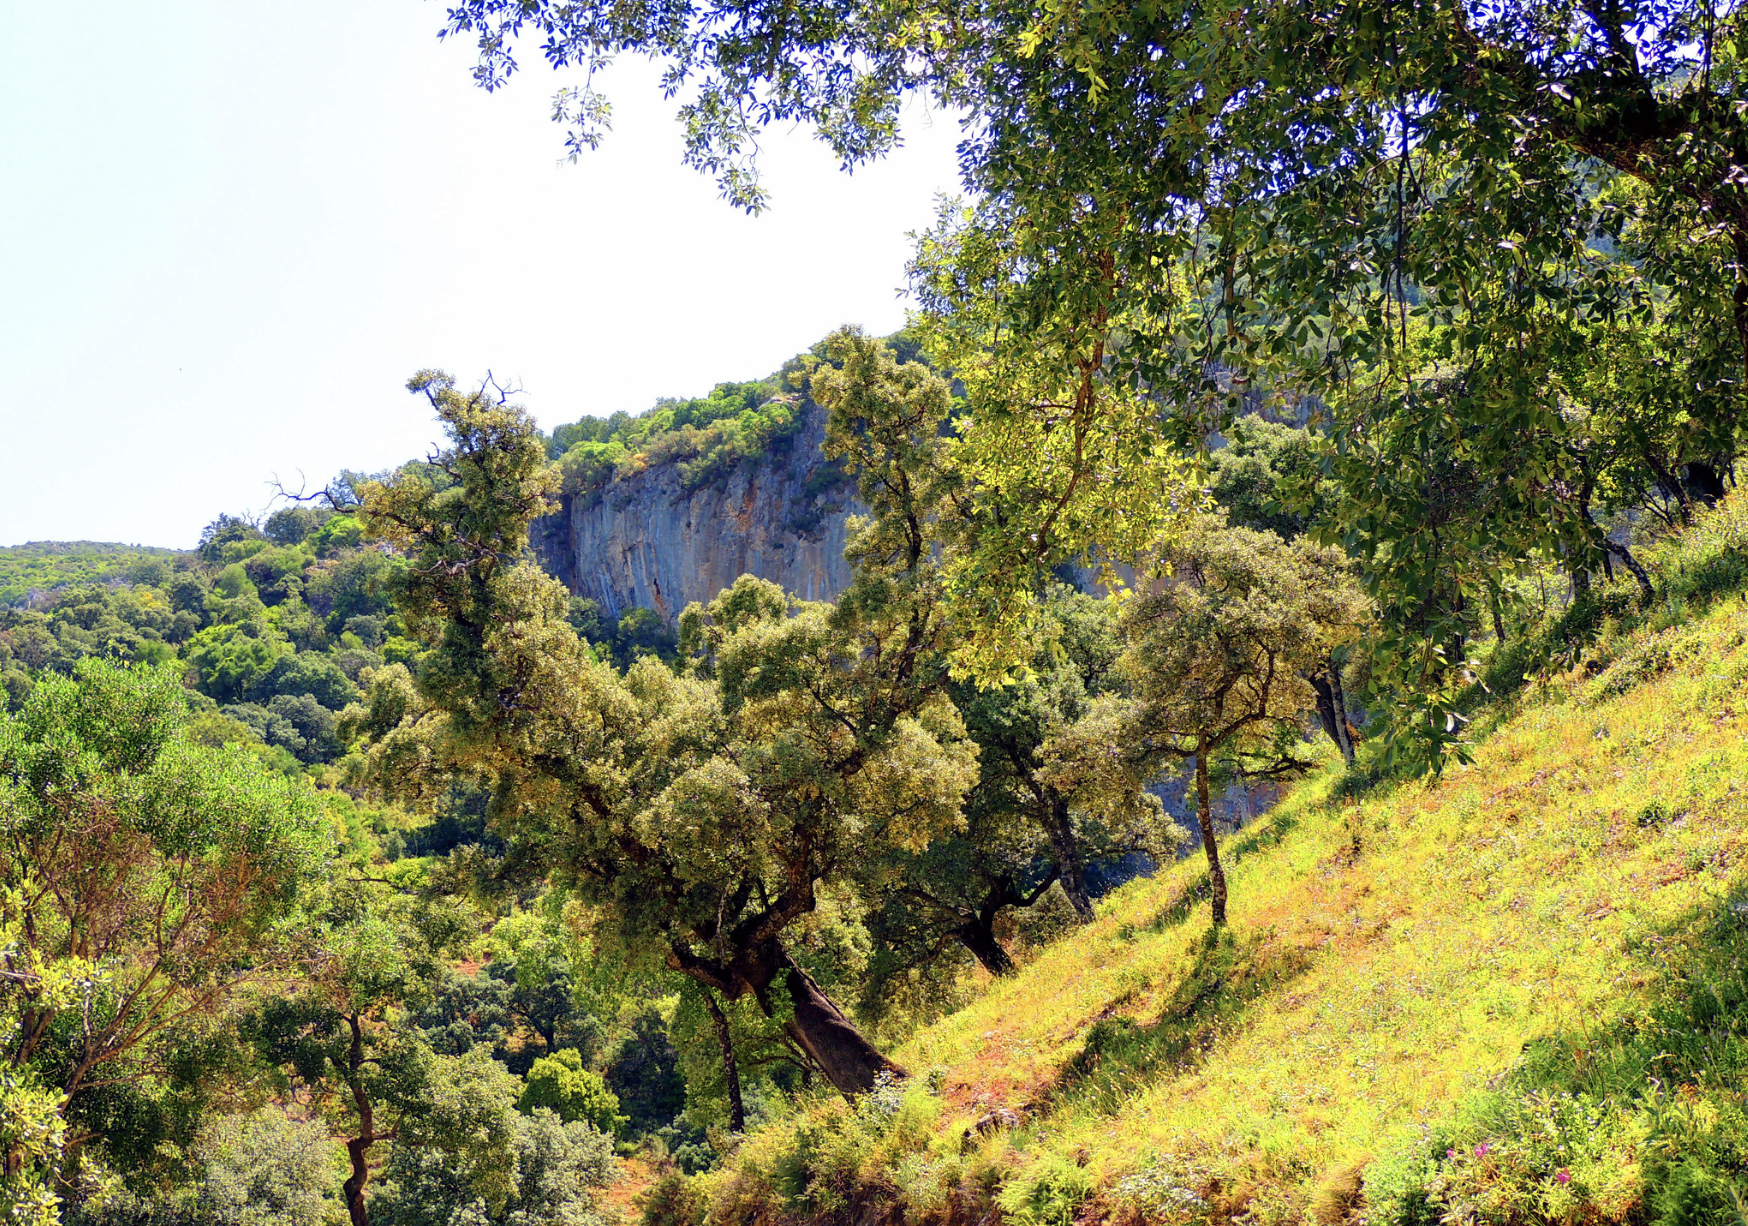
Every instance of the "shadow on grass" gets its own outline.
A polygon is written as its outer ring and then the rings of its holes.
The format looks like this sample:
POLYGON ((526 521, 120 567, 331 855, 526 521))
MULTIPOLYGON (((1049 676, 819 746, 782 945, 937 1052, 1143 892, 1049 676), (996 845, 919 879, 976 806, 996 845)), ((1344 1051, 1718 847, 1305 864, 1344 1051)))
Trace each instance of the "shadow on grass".
POLYGON ((1302 975, 1313 961, 1306 950, 1269 945, 1261 932, 1241 938, 1230 928, 1208 930, 1199 943, 1193 964, 1156 1020, 1145 1025, 1127 1017, 1108 1017, 1095 1021, 1051 1096, 1054 1109, 1073 1104, 1110 1114, 1163 1073, 1185 1071, 1198 1065, 1224 1037, 1236 1029, 1252 1006, 1302 975))
MULTIPOLYGON (((1209 878, 1205 871, 1188 881, 1181 891, 1142 925, 1124 924, 1118 930, 1118 939, 1131 940, 1143 933, 1158 934, 1189 921, 1210 898, 1209 878)), ((1231 837, 1221 849, 1222 864, 1230 869, 1248 856, 1276 847, 1302 823, 1299 814, 1275 812, 1231 837)), ((1241 898, 1233 898, 1228 905, 1234 908, 1241 905, 1241 898)), ((1191 855, 1202 856, 1199 848, 1191 855)))
POLYGON ((1641 1139, 1608 1156, 1608 1165, 1635 1166, 1639 1213, 1630 1220, 1666 1226, 1741 1226, 1748 1218, 1748 1011, 1748 895, 1740 886, 1732 895, 1698 907, 1635 941, 1628 954, 1653 980, 1646 1003, 1605 1022, 1566 1030, 1526 1044, 1522 1059, 1490 1089, 1474 1092, 1422 1139, 1418 1153, 1389 1154, 1366 1180, 1394 1210, 1377 1216, 1378 1225, 1413 1226, 1441 1221, 1474 1196, 1521 1194, 1564 1174, 1583 1199, 1600 1191, 1584 1187, 1583 1154, 1594 1136, 1641 1139), (1469 1154, 1487 1155, 1488 1163, 1469 1162, 1469 1154))
MULTIPOLYGON (((1684 1085, 1728 1088, 1733 1099, 1746 1101, 1739 1088, 1748 1083, 1748 887, 1740 887, 1728 897, 1691 911, 1660 931, 1637 938, 1630 953, 1656 977, 1652 1007, 1606 1024, 1570 1031, 1530 1044, 1509 1083, 1526 1088, 1550 1087, 1597 1096, 1640 1098, 1684 1085)), ((1742 1142, 1748 1147, 1748 1119, 1744 1119, 1742 1142)))

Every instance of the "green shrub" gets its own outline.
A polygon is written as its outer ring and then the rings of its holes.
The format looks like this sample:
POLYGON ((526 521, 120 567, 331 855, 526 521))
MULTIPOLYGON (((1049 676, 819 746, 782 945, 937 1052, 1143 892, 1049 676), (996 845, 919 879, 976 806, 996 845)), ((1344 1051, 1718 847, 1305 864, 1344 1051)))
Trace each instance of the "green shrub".
POLYGON ((584 1067, 580 1054, 572 1047, 535 1060, 527 1075, 525 1088, 517 1102, 517 1109, 527 1115, 539 1108, 551 1109, 563 1122, 587 1122, 603 1133, 612 1134, 624 1128, 627 1118, 619 1113, 619 1100, 600 1075, 584 1067))
POLYGON ((642 1226, 702 1226, 706 1219, 706 1203, 683 1174, 671 1171, 663 1175, 642 1194, 636 1202, 641 1212, 642 1226))

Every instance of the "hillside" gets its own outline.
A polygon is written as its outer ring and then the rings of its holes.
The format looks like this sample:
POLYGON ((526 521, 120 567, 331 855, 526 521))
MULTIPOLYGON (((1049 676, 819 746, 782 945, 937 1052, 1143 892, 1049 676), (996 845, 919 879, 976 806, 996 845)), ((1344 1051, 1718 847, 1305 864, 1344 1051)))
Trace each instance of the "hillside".
POLYGON ((112 543, 38 541, 16 546, 0 547, 0 606, 20 604, 30 599, 33 592, 45 592, 71 584, 116 581, 151 582, 167 572, 181 551, 155 547, 112 543))
POLYGON ((1431 783, 1342 784, 1331 769, 1302 785, 1264 819, 1226 839, 1234 922, 1211 935, 1199 856, 1124 887, 1099 905, 1098 919, 896 1053, 915 1080, 850 1106, 825 1100, 752 1136, 723 1170, 652 1194, 651 1220, 850 1222, 1737 1222, 1748 1135, 1738 1074, 1748 1061, 1748 904, 1741 901, 1748 830, 1748 610, 1733 592, 1697 616, 1690 598, 1740 582, 1746 536, 1740 506, 1661 560, 1668 602, 1634 630, 1607 634, 1577 663, 1480 717, 1474 763, 1431 783))

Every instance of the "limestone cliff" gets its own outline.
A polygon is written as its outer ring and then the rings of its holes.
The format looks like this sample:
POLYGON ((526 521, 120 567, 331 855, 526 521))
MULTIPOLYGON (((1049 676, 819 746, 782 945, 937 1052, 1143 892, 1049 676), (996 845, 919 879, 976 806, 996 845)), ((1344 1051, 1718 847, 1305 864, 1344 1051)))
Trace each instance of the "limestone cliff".
POLYGON ((671 624, 690 601, 707 601, 745 572, 771 580, 802 599, 832 599, 849 584, 849 569, 843 559, 846 515, 853 511, 853 485, 824 460, 820 450, 824 435, 825 411, 809 403, 798 431, 781 448, 757 462, 741 462, 725 475, 688 492, 676 463, 663 463, 619 477, 601 489, 563 497, 559 511, 535 523, 532 544, 543 565, 577 595, 595 600, 604 616, 615 618, 632 607, 648 607, 671 624))

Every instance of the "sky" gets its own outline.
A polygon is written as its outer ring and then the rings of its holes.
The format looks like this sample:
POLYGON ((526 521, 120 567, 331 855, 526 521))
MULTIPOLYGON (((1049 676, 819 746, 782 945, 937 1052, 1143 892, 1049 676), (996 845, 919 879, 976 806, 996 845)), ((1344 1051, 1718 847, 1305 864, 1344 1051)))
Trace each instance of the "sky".
POLYGON ((189 548, 216 514, 263 511, 275 481, 317 489, 341 468, 377 470, 427 452, 438 436, 428 405, 403 390, 410 373, 435 365, 470 383, 487 374, 516 383, 544 428, 765 375, 843 322, 886 334, 902 325, 907 232, 928 226, 937 194, 955 190, 955 122, 918 106, 906 112, 903 149, 848 176, 804 129, 769 131, 760 143, 773 208, 750 218, 720 200, 714 182, 680 164, 681 132, 648 64, 625 60, 596 80, 614 102, 613 129, 599 150, 570 166, 549 109, 552 91, 575 80, 550 71, 530 46, 509 89, 488 95, 471 84, 472 47, 435 38, 444 11, 436 0, 181 0, 170 6, 106 0, 67 9, 2 0, 7 35, 0 42, 0 546, 35 540, 98 540, 189 548))

